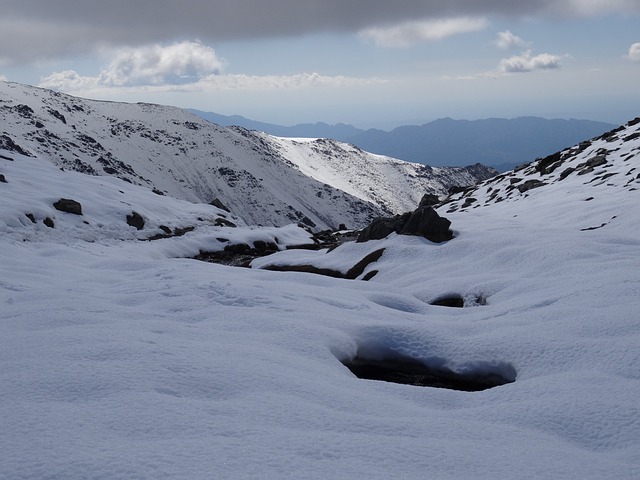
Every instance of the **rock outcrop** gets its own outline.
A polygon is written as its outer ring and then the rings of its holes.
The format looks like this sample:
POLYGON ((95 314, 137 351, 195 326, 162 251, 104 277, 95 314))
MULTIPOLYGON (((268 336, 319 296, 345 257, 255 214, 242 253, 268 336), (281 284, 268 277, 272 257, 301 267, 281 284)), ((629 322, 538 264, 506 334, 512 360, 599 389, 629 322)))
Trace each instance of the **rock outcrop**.
POLYGON ((440 243, 452 239, 453 235, 449 227, 451 223, 448 219, 439 216, 437 212, 430 206, 421 205, 415 211, 406 213, 392 217, 383 217, 375 219, 370 225, 363 230, 358 237, 357 242, 363 242, 385 238, 392 233, 421 236, 435 243, 440 243))

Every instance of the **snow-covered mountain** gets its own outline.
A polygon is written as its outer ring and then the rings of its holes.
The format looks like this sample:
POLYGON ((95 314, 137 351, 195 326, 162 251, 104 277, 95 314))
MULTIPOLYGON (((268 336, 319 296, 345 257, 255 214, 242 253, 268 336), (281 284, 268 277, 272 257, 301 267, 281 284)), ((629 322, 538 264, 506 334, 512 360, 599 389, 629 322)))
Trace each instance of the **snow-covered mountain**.
POLYGON ((109 176, 94 177, 55 168, 48 159, 25 157, 12 148, 0 150, 0 479, 250 478, 485 479, 571 479, 636 478, 640 469, 640 273, 640 120, 455 196, 437 211, 451 220, 455 238, 436 245, 422 238, 396 235, 364 243, 346 243, 330 251, 285 250, 310 238, 300 226, 253 227, 215 207, 171 198, 109 176), (470 392, 359 379, 346 367, 358 359, 390 364, 408 358, 417 365, 468 376, 499 375, 508 383, 484 391, 470 392), (250 270, 202 262, 189 257, 236 243, 276 243, 281 252, 254 261, 250 270), (308 265, 344 272, 377 251, 377 257, 354 281, 305 273, 268 271, 269 265, 308 265), (460 297, 464 308, 445 308, 438 299, 460 297), (75 213, 59 210, 61 197, 79 203, 75 213))
POLYGON ((374 217, 386 213, 398 213, 414 208, 424 193, 445 195, 450 186, 469 185, 493 175, 495 171, 479 165, 467 168, 433 168, 367 153, 345 144, 323 140, 300 141, 278 138, 240 128, 225 128, 210 123, 182 109, 156 105, 91 101, 14 83, 0 82, 0 146, 49 159, 58 166, 94 175, 112 175, 181 199, 198 202, 210 202, 217 199, 248 223, 256 225, 284 225, 296 221, 320 229, 346 224, 351 227, 363 227, 374 217))

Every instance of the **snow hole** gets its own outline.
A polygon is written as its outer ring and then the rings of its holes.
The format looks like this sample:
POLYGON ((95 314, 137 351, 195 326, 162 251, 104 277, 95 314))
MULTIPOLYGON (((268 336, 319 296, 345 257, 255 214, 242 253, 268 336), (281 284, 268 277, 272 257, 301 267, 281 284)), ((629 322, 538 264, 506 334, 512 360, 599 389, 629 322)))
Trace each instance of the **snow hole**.
POLYGON ((366 349, 359 349, 355 358, 342 362, 355 376, 361 379, 374 380, 425 387, 441 388, 471 392, 484 390, 514 382, 516 378, 515 368, 509 363, 476 362, 465 366, 464 372, 456 372, 444 366, 445 361, 438 361, 438 366, 431 366, 416 358, 400 354, 392 350, 366 349))
POLYGON ((457 308, 461 308, 470 306, 487 305, 487 298, 482 294, 471 295, 463 296, 456 293, 443 295, 429 302, 430 305, 457 308))

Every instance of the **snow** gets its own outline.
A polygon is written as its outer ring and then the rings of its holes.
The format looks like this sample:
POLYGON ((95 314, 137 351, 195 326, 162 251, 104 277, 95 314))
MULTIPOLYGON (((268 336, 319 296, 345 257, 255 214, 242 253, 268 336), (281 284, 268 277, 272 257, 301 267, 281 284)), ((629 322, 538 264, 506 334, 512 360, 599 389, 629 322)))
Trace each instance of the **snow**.
POLYGON ((480 195, 489 188, 505 189, 510 177, 478 187, 478 206, 445 213, 453 203, 438 210, 452 221, 455 239, 441 244, 398 235, 362 244, 349 243, 330 251, 284 250, 285 246, 309 242, 309 233, 296 226, 257 228, 238 223, 238 228, 217 227, 211 223, 225 213, 209 205, 191 204, 113 178, 91 177, 54 168, 47 160, 0 150, 0 171, 8 183, 0 183, 0 419, 0 479, 318 478, 559 479, 637 478, 640 473, 640 275, 640 228, 638 167, 640 139, 607 143, 608 171, 619 173, 602 182, 590 182, 598 173, 571 176, 494 204, 480 195), (357 379, 342 363, 359 352, 381 357, 397 353, 462 372, 495 372, 516 375, 513 383, 480 392, 462 392, 357 379), (283 252, 254 261, 253 268, 234 268, 189 259, 200 250, 222 249, 227 243, 278 239, 283 252), (302 263, 347 269, 368 253, 382 248, 385 254, 369 268, 380 272, 368 282, 261 269, 270 263, 302 263), (487 300, 459 309, 429 305, 432 300, 448 293, 487 300), (66 195, 83 203, 83 217, 56 211, 51 203, 66 195), (143 242, 161 226, 196 228, 183 236, 143 242), (123 217, 135 209, 149 222, 141 231, 127 225, 123 217), (41 224, 46 215, 56 222, 53 230, 41 224))

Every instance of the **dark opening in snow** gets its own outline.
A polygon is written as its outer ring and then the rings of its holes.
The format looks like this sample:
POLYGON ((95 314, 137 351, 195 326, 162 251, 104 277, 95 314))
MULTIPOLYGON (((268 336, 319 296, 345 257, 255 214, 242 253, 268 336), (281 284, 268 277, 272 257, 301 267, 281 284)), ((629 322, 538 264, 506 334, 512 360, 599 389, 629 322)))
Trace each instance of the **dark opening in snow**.
POLYGON ((460 308, 471 306, 483 306, 487 305, 487 299, 484 294, 468 295, 464 298, 461 294, 453 293, 438 297, 435 299, 429 302, 430 305, 437 306, 460 308))
POLYGON ((395 353, 388 358, 376 359, 364 357, 359 354, 353 359, 342 363, 356 376, 361 379, 374 380, 425 387, 442 388, 463 391, 480 391, 514 382, 516 377, 515 369, 509 364, 490 365, 478 364, 476 368, 468 368, 465 373, 459 373, 445 367, 431 367, 417 359, 395 353))
POLYGON ((460 308, 464 307, 464 298, 460 295, 450 295, 446 296, 440 297, 430 302, 430 305, 439 306, 451 307, 460 308))

